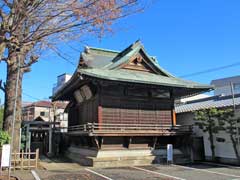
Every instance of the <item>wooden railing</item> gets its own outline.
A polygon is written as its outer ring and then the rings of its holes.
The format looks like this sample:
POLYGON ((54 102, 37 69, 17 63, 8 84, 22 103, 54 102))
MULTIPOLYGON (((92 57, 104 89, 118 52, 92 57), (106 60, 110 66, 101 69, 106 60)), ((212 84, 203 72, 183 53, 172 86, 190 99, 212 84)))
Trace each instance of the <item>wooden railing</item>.
POLYGON ((188 126, 175 125, 177 126, 168 125, 148 124, 114 124, 100 123, 102 124, 96 123, 87 123, 89 124, 71 126, 67 129, 69 133, 73 132, 92 133, 110 133, 110 132, 114 133, 114 132, 118 133, 137 132, 146 133, 151 132, 155 133, 160 132, 173 132, 173 133, 177 132, 181 133, 182 132, 191 132, 192 130, 192 126, 186 125, 188 126))
POLYGON ((24 169, 36 169, 38 168, 39 154, 39 149, 37 149, 36 152, 32 152, 29 150, 26 152, 23 151, 19 152, 13 152, 12 155, 11 162, 13 170, 19 169, 23 170, 24 169))

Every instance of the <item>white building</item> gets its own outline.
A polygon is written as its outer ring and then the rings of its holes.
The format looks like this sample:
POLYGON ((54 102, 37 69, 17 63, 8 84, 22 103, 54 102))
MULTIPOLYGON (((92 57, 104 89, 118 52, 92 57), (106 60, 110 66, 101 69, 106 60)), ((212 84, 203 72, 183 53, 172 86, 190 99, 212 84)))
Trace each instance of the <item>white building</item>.
POLYGON ((234 94, 239 94, 240 92, 240 76, 232 76, 234 77, 229 77, 220 79, 212 80, 210 84, 215 86, 214 94, 215 96, 219 95, 223 95, 227 96, 228 95, 232 95, 232 90, 234 94))
MULTIPOLYGON (((205 109, 215 108, 222 109, 229 108, 233 108, 234 103, 236 107, 235 116, 240 118, 240 94, 236 94, 233 101, 232 95, 226 96, 214 96, 203 99, 193 101, 174 107, 177 114, 177 124, 182 125, 193 125, 193 136, 198 137, 203 137, 203 142, 205 158, 208 160, 211 160, 211 151, 208 133, 203 131, 196 126, 194 126, 195 122, 194 117, 194 112, 198 110, 205 109)), ((234 151, 233 145, 229 134, 224 131, 220 131, 216 134, 214 134, 214 138, 215 152, 218 162, 230 163, 234 163, 232 164, 238 163, 236 155, 234 151)), ((240 123, 236 129, 237 133, 236 137, 237 141, 237 145, 239 154, 240 154, 240 123)))
POLYGON ((191 101, 202 99, 210 97, 210 95, 204 94, 200 94, 193 96, 180 99, 180 103, 185 103, 191 101))
POLYGON ((71 80, 69 79, 73 76, 72 75, 64 73, 64 74, 59 75, 57 78, 57 83, 55 84, 54 85, 52 92, 52 94, 54 94, 69 80, 71 80))
POLYGON ((63 114, 66 106, 67 106, 67 103, 63 102, 57 102, 53 103, 49 101, 39 101, 23 106, 22 111, 22 120, 25 121, 31 121, 37 118, 37 117, 41 117, 44 121, 49 122, 53 122, 54 120, 54 116, 56 116, 60 114, 63 114))

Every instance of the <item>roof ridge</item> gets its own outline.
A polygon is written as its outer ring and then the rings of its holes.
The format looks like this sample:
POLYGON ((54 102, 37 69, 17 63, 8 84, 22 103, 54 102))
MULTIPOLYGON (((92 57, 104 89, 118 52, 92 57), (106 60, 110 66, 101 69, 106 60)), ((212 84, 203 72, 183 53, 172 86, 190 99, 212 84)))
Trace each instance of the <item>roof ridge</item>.
POLYGON ((126 48, 124 49, 120 52, 119 53, 112 61, 114 64, 116 62, 131 51, 132 50, 139 46, 142 46, 141 42, 138 40, 137 41, 131 44, 126 48))
MULTIPOLYGON (((191 104, 201 102, 212 100, 217 101, 219 101, 233 98, 233 96, 231 95, 227 95, 223 96, 219 95, 214 95, 216 96, 212 96, 204 98, 199 99, 186 102, 186 104, 191 104)), ((238 98, 240 97, 240 93, 236 94, 234 94, 234 98, 238 98)))
POLYGON ((103 48, 91 47, 87 46, 86 48, 90 48, 88 49, 92 50, 90 49, 94 50, 108 52, 115 53, 119 53, 122 51, 116 50, 107 49, 103 48))

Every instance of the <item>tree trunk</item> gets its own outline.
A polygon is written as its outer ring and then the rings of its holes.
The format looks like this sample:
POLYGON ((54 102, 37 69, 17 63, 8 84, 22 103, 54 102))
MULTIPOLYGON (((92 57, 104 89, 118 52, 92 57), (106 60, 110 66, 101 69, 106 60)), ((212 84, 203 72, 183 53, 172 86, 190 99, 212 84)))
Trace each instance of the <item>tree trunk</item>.
POLYGON ((213 137, 212 129, 213 128, 209 127, 209 136, 211 151, 212 157, 212 161, 215 161, 216 160, 215 153, 215 149, 213 137))
POLYGON ((233 146, 234 151, 237 159, 240 164, 240 156, 238 151, 237 144, 232 134, 230 136, 233 146))
POLYGON ((12 135, 12 129, 13 115, 14 109, 15 93, 17 87, 17 93, 16 113, 15 120, 14 136, 12 139, 13 147, 13 151, 19 151, 20 143, 20 136, 21 120, 21 116, 22 88, 22 83, 23 73, 20 69, 18 85, 16 88, 16 84, 18 73, 18 59, 21 63, 22 58, 19 56, 14 52, 9 56, 9 60, 7 64, 7 70, 5 98, 4 119, 3 128, 4 130, 9 132, 10 136, 12 135))

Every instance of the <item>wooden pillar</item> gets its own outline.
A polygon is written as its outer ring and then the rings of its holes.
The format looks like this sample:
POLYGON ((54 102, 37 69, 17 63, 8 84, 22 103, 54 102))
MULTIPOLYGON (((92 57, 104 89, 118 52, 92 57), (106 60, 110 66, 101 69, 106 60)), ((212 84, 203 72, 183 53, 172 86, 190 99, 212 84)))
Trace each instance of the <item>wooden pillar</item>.
MULTIPOLYGON (((30 131, 28 134, 29 139, 28 137, 28 144, 27 148, 31 149, 31 137, 32 135, 30 131)), ((26 150, 27 152, 27 149, 26 150)))
POLYGON ((173 89, 171 89, 170 92, 170 98, 172 102, 172 106, 171 104, 172 109, 171 111, 172 113, 171 112, 172 120, 172 126, 176 126, 177 122, 176 121, 176 114, 174 108, 174 98, 173 89))
POLYGON ((99 131, 101 129, 102 119, 102 106, 98 106, 98 119, 99 127, 99 131))
POLYGON ((96 145, 98 150, 100 149, 100 146, 98 138, 95 136, 94 139, 96 145))
POLYGON ((173 126, 176 126, 177 125, 176 118, 176 114, 175 110, 172 110, 172 114, 173 122, 173 126))
POLYGON ((52 153, 52 130, 50 127, 49 132, 49 151, 48 152, 51 157, 52 153))
POLYGON ((31 134, 30 129, 29 125, 30 127, 29 123, 26 128, 26 133, 27 139, 26 137, 26 141, 25 145, 26 143, 25 151, 27 152, 28 147, 30 150, 31 146, 31 134))
POLYGON ((157 140, 159 138, 155 137, 154 136, 153 143, 153 149, 155 149, 156 148, 157 140))
POLYGON ((128 140, 128 144, 127 148, 129 149, 132 142, 132 137, 129 137, 128 140))

